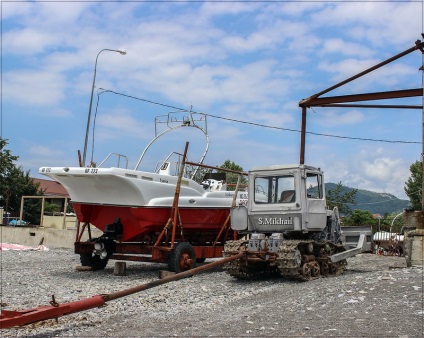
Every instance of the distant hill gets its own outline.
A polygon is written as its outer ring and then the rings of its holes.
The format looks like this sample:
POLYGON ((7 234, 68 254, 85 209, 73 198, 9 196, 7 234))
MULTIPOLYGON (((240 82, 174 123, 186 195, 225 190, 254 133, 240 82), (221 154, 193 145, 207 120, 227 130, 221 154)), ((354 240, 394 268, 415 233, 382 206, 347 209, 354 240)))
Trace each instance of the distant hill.
MULTIPOLYGON (((408 206, 410 200, 399 199, 393 195, 386 193, 379 193, 366 190, 359 189, 355 195, 356 205, 349 205, 352 210, 360 209, 369 211, 373 214, 378 214, 382 215, 388 213, 402 212, 404 208, 408 206)), ((337 184, 333 183, 326 183, 326 191, 336 188, 337 184)), ((344 186, 343 187, 342 192, 348 192, 354 189, 344 186)))

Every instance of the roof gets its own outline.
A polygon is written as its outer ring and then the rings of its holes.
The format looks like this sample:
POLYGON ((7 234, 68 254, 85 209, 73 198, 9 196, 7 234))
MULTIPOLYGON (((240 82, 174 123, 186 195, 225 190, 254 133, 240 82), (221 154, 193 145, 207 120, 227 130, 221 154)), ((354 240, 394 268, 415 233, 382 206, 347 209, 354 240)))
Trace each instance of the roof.
POLYGON ((43 191, 43 194, 48 196, 49 195, 54 195, 58 196, 69 197, 69 195, 67 191, 59 182, 51 180, 41 179, 37 178, 33 178, 34 183, 38 183, 40 185, 39 188, 40 191, 43 191))

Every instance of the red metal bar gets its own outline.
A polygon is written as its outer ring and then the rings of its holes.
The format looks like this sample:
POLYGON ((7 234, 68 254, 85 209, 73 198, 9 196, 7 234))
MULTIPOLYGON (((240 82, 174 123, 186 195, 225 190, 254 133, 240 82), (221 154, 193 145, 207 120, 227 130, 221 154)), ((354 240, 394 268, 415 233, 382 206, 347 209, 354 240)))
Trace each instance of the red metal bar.
POLYGON ((375 108, 380 109, 378 108, 385 109, 418 109, 422 110, 424 106, 420 105, 388 105, 380 104, 376 105, 366 104, 344 104, 340 103, 342 104, 323 104, 315 105, 313 106, 324 107, 330 107, 351 108, 375 108))
POLYGON ((301 132, 301 139, 300 154, 300 158, 299 162, 301 165, 305 163, 305 152, 306 132, 306 122, 307 108, 306 106, 302 106, 302 113, 301 132))
POLYGON ((189 270, 157 280, 131 288, 122 290, 111 294, 98 295, 85 299, 67 303, 59 304, 53 299, 50 306, 45 306, 19 311, 2 310, 0 317, 0 329, 6 329, 16 326, 20 326, 44 320, 57 318, 66 315, 102 306, 108 301, 114 300, 126 296, 157 286, 173 281, 192 276, 196 274, 226 263, 243 257, 245 253, 240 254, 229 257, 189 270))
POLYGON ((368 93, 338 96, 320 97, 313 98, 308 101, 307 106, 308 107, 330 104, 366 101, 378 100, 391 99, 413 97, 419 97, 423 95, 423 91, 422 88, 416 88, 414 89, 399 90, 393 91, 368 93))
POLYGON ((183 156, 182 167, 179 173, 176 189, 173 202, 171 209, 171 215, 167 223, 161 232, 156 241, 154 245, 155 247, 159 245, 173 220, 172 234, 171 243, 171 248, 173 248, 175 239, 175 234, 178 215, 178 204, 181 184, 186 155, 189 142, 186 142, 185 150, 183 156))
POLYGON ((86 226, 86 223, 83 224, 82 229, 81 228, 80 224, 82 223, 79 221, 77 222, 76 237, 76 242, 80 242, 81 240, 81 238, 86 226))
POLYGON ((386 60, 355 75, 326 89, 320 92, 315 94, 308 98, 300 101, 299 106, 302 107, 306 107, 310 105, 310 102, 322 95, 342 86, 360 77, 386 65, 414 51, 419 49, 422 51, 423 45, 424 47, 424 42, 417 40, 414 46, 386 60))
POLYGON ((159 245, 163 238, 168 228, 170 223, 172 222, 172 218, 169 218, 164 228, 163 228, 154 245, 156 248, 159 245))
POLYGON ((144 256, 129 255, 119 254, 112 254, 110 258, 110 259, 124 261, 132 261, 147 262, 151 262, 153 261, 151 256, 148 257, 144 256))
POLYGON ((144 284, 138 286, 113 293, 112 294, 104 295, 105 301, 109 301, 136 293, 157 286, 173 281, 181 279, 192 276, 196 274, 215 267, 225 264, 225 263, 239 259, 246 255, 244 252, 237 255, 232 256, 224 258, 218 261, 213 262, 196 268, 184 271, 177 274, 173 275, 144 284))
POLYGON ((77 312, 103 306, 105 304, 105 300, 102 295, 97 295, 90 298, 62 304, 55 303, 54 305, 41 307, 20 311, 12 311, 2 310, 0 317, 0 329, 4 329, 16 326, 20 326, 43 320, 52 319, 77 312))
MULTIPOLYGON (((213 244, 213 246, 215 246, 222 234, 225 229, 227 229, 227 226, 230 220, 231 214, 232 213, 229 213, 217 236, 213 244)), ((234 196, 233 196, 231 208, 235 208, 236 204, 237 196, 240 186, 241 180, 241 176, 239 173, 236 187, 234 192, 234 196)), ((224 237, 223 242, 225 242, 225 238, 224 237)))
POLYGON ((179 173, 174 199, 173 208, 173 223, 171 241, 171 248, 174 248, 174 244, 175 240, 176 232, 177 225, 180 224, 180 226, 182 226, 180 221, 178 205, 181 188, 181 183, 184 170, 187 153, 189 143, 187 142, 186 141, 185 149, 183 154, 183 158, 181 166, 179 173))
MULTIPOLYGON (((423 96, 422 88, 396 91, 390 92, 372 93, 356 95, 350 95, 330 97, 320 98, 320 96, 340 87, 365 75, 394 61, 414 51, 419 50, 424 54, 424 41, 417 40, 414 46, 388 59, 353 76, 326 89, 307 98, 300 101, 298 106, 302 108, 301 146, 300 147, 300 164, 304 164, 305 160, 305 145, 306 123, 306 110, 308 107, 319 106, 323 106, 331 104, 354 102, 365 100, 376 100, 392 98, 397 98, 417 96, 423 96)), ((423 179, 423 188, 424 186, 424 177, 423 179)), ((423 190, 423 197, 424 195, 424 188, 423 190)), ((423 206, 424 204, 424 197, 423 199, 423 206)), ((423 169, 424 167, 424 161, 423 163, 423 169)))

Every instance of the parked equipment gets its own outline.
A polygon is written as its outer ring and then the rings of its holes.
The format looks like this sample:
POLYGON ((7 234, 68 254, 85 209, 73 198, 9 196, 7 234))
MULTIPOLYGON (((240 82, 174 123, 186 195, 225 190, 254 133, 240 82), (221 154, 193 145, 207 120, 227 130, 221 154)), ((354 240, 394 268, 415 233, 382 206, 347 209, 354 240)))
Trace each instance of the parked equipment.
POLYGON ((353 107, 422 109, 422 106, 389 105, 365 104, 356 102, 423 96, 423 88, 418 88, 394 91, 322 97, 326 94, 336 89, 417 50, 424 54, 424 41, 417 40, 414 46, 398 54, 343 81, 300 101, 299 106, 302 110, 302 121, 299 165, 287 166, 275 166, 256 168, 249 172, 248 202, 246 206, 237 207, 231 211, 232 228, 242 234, 246 234, 246 239, 227 241, 224 247, 224 256, 230 257, 244 251, 247 256, 226 265, 227 272, 234 277, 247 279, 269 274, 279 274, 291 278, 306 279, 340 273, 345 270, 346 259, 361 251, 367 241, 365 233, 361 233, 357 247, 352 249, 346 250, 341 243, 341 231, 338 209, 326 210, 326 204, 323 174, 320 169, 305 165, 306 121, 308 108, 317 107, 353 107))
POLYGON ((337 206, 332 210, 327 210, 326 203, 323 172, 318 168, 304 165, 272 166, 255 168, 249 171, 248 198, 247 205, 235 207, 231 212, 231 227, 239 233, 247 235, 245 239, 227 241, 224 247, 224 257, 229 257, 244 252, 245 256, 238 260, 232 261, 225 266, 226 271, 232 276, 242 279, 250 279, 266 275, 280 274, 285 277, 308 280, 316 277, 340 274, 345 270, 346 258, 351 257, 361 251, 365 241, 365 235, 361 235, 360 241, 357 248, 346 250, 342 243, 340 218, 337 206))

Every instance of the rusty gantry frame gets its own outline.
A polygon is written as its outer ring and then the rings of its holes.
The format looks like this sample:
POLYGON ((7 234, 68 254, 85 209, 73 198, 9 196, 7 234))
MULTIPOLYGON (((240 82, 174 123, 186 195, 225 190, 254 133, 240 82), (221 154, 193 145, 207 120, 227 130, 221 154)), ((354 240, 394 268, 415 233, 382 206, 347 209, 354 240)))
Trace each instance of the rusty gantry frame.
MULTIPOLYGON (((384 61, 322 91, 300 101, 299 106, 302 110, 301 135, 300 158, 300 164, 304 164, 305 158, 306 121, 307 109, 314 107, 340 107, 377 108, 414 109, 422 109, 422 147, 421 159, 424 173, 424 114, 423 105, 395 105, 373 104, 361 104, 356 102, 381 100, 388 99, 394 99, 412 97, 423 97, 423 87, 419 88, 408 89, 393 91, 366 93, 350 95, 320 97, 323 95, 350 82, 359 78, 419 49, 424 55, 424 41, 417 40, 414 46, 384 61)), ((424 179, 423 177, 422 190, 422 210, 424 210, 424 179)), ((419 69, 424 71, 424 63, 419 69)), ((422 36, 424 39, 424 32, 422 36)))

